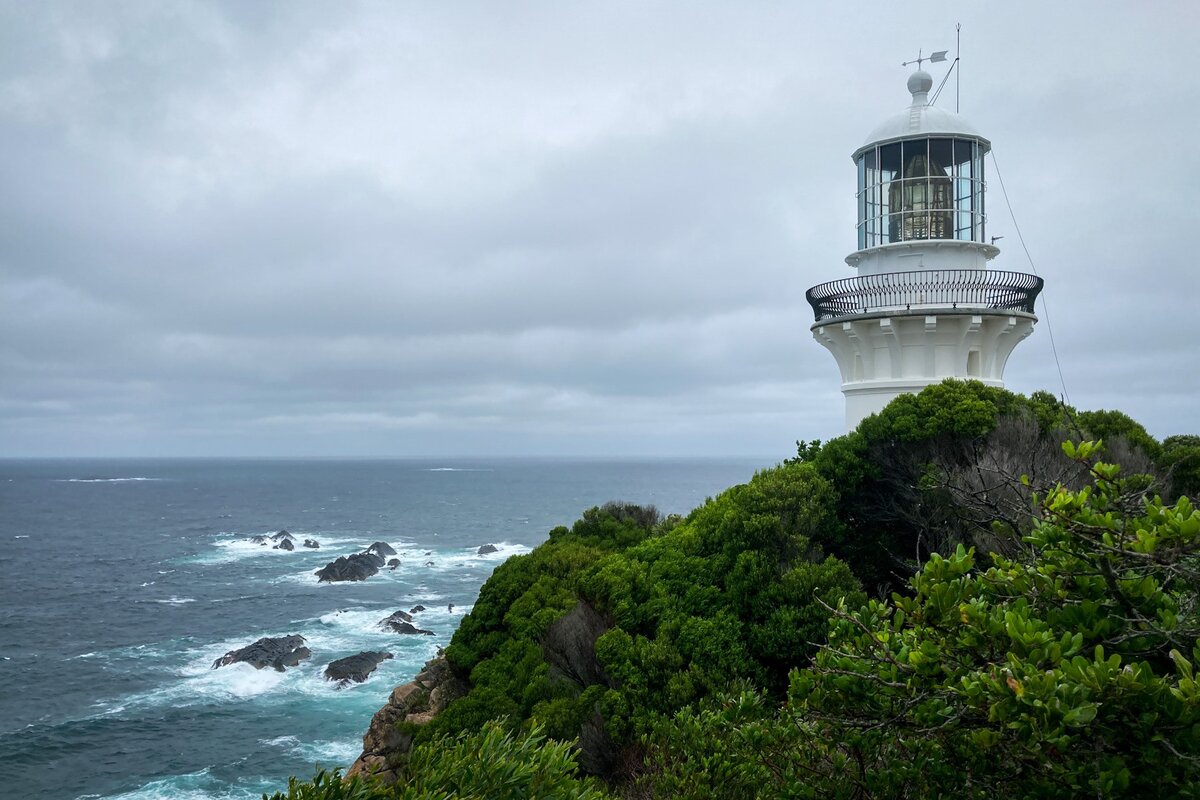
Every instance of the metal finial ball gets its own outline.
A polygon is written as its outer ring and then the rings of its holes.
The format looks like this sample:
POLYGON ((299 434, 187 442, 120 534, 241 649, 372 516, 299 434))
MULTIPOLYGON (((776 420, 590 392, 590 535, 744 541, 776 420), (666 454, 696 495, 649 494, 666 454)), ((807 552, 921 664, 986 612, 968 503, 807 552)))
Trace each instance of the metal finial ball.
POLYGON ((932 88, 933 80, 929 73, 922 70, 917 70, 908 78, 907 87, 911 94, 926 93, 932 88))

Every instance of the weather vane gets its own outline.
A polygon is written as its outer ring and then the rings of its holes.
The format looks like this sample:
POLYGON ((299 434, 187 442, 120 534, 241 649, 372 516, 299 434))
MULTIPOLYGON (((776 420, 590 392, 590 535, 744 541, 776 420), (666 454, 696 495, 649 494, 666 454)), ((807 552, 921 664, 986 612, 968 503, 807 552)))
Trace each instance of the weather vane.
POLYGON ((927 61, 934 63, 942 62, 946 61, 947 50, 937 51, 933 52, 930 57, 923 57, 923 51, 919 50, 918 59, 902 62, 902 66, 907 66, 916 62, 920 70, 922 62, 927 61))

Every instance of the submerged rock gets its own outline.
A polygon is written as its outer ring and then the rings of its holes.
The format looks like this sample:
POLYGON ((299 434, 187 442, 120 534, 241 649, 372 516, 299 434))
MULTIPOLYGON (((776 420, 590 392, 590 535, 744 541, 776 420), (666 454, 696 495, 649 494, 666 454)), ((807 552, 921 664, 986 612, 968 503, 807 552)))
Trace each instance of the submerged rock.
POLYGON ((367 547, 364 552, 374 554, 384 558, 396 555, 397 551, 385 542, 378 541, 367 547))
POLYGON ((300 634, 274 638, 265 637, 245 647, 231 651, 214 661, 213 669, 236 663, 248 663, 258 669, 270 666, 279 671, 284 671, 284 667, 296 667, 301 661, 311 656, 311 651, 304 645, 305 639, 300 634))
POLYGON ((499 548, 489 543, 482 546, 478 548, 477 555, 484 555, 494 553, 499 551, 499 548))
POLYGON ((357 553, 347 556, 340 556, 315 573, 318 577, 318 582, 357 581, 365 580, 378 572, 380 567, 384 565, 384 559, 372 553, 357 553))
POLYGON ((320 543, 316 540, 312 539, 305 539, 303 543, 304 547, 313 549, 317 549, 320 547, 320 543))
POLYGON ((336 681, 343 685, 353 682, 363 683, 382 661, 394 658, 393 654, 388 652, 380 652, 362 651, 356 655, 333 661, 326 668, 324 675, 327 680, 336 681))
POLYGON ((275 545, 273 549, 288 551, 292 551, 295 549, 293 544, 290 539, 285 538, 280 540, 278 544, 275 545))

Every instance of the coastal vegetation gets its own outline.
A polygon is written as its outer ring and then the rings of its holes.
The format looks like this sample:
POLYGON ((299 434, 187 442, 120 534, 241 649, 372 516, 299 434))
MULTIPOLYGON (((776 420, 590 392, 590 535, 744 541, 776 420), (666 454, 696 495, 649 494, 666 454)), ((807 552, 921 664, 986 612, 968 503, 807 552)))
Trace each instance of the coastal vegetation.
POLYGON ((815 798, 1147 796, 1200 797, 1200 515, 1189 499, 1200 486, 1200 437, 1174 436, 1160 442, 1120 411, 1078 412, 1044 392, 1025 397, 972 382, 949 381, 897 400, 851 433, 828 442, 798 442, 796 457, 710 499, 683 519, 621 502, 590 509, 573 526, 555 528, 537 549, 498 566, 443 655, 462 692, 424 724, 399 721, 406 746, 387 756, 396 783, 330 774, 292 784, 279 800, 402 798, 815 798))

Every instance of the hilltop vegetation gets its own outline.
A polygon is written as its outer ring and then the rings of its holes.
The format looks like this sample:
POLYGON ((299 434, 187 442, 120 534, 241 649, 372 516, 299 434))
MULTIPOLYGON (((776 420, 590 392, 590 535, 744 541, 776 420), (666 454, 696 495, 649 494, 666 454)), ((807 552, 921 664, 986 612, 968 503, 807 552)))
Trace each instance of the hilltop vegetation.
POLYGON ((556 528, 541 546, 498 567, 444 654, 469 691, 413 734, 412 751, 394 755, 405 777, 393 787, 324 775, 277 798, 626 798, 925 797, 1200 796, 1200 693, 1193 672, 1200 659, 1200 516, 1187 498, 1200 484, 1200 437, 1178 436, 1159 442, 1121 412, 1076 412, 1043 392, 1028 398, 975 383, 947 382, 897 400, 850 434, 827 443, 798 443, 797 457, 711 499, 683 519, 625 503, 590 509, 572 526, 556 528))

